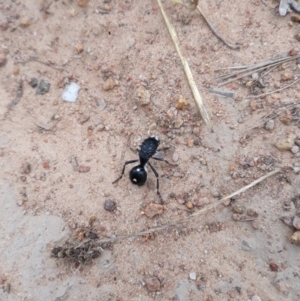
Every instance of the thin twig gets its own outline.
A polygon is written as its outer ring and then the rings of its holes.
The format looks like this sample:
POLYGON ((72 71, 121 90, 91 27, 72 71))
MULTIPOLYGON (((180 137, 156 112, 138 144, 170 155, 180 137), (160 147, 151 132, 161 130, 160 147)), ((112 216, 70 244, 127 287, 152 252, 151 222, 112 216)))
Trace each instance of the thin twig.
POLYGON ((187 61, 182 55, 179 48, 179 44, 178 40, 177 35, 173 27, 169 21, 167 16, 164 10, 162 5, 161 0, 157 0, 159 6, 165 22, 167 26, 169 33, 170 34, 176 50, 178 55, 179 56, 185 72, 187 78, 193 94, 194 96, 195 101, 199 109, 201 115, 205 122, 209 127, 212 131, 212 127, 210 119, 202 100, 201 96, 195 82, 191 71, 187 61))
POLYGON ((263 181, 272 176, 280 172, 282 170, 279 168, 272 171, 240 189, 233 193, 221 199, 210 205, 209 205, 202 209, 190 215, 189 217, 176 220, 176 221, 159 226, 151 228, 151 229, 135 233, 128 235, 122 235, 111 238, 103 239, 98 241, 99 244, 103 243, 112 242, 119 240, 125 239, 142 236, 155 232, 158 232, 164 230, 173 226, 177 226, 182 223, 188 221, 192 218, 199 216, 210 210, 215 208, 226 200, 231 198, 247 190, 263 181))
POLYGON ((258 71, 267 67, 271 67, 277 65, 300 58, 300 54, 295 56, 282 58, 268 61, 256 64, 246 67, 231 67, 219 69, 214 70, 217 71, 227 69, 245 69, 245 70, 233 72, 234 73, 223 75, 221 76, 216 78, 216 80, 224 80, 228 78, 230 78, 234 76, 239 75, 244 72, 247 72, 247 75, 243 75, 246 76, 248 75, 250 70, 260 69, 255 71, 258 71))
POLYGON ((293 85, 300 80, 300 76, 299 78, 292 82, 292 83, 285 86, 279 89, 272 91, 267 92, 262 94, 257 95, 249 96, 249 98, 254 99, 255 99, 266 96, 267 95, 279 92, 293 85))
POLYGON ((67 71, 64 68, 60 67, 58 67, 50 63, 42 61, 35 57, 30 57, 30 58, 24 61, 17 61, 16 63, 26 64, 27 63, 33 61, 40 63, 53 68, 59 70, 67 71))
POLYGON ((241 46, 238 44, 234 45, 229 43, 214 29, 213 25, 211 25, 209 21, 201 9, 200 9, 198 5, 197 8, 198 11, 202 16, 212 32, 214 33, 214 35, 228 47, 232 49, 239 50, 241 46))

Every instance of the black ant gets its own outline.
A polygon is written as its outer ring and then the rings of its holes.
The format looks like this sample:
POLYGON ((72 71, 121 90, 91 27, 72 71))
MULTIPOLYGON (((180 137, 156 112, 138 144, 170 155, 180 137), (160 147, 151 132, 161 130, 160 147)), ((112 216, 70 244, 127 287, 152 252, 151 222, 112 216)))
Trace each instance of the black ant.
POLYGON ((144 185, 147 179, 147 173, 146 164, 148 164, 156 177, 157 181, 156 190, 157 188, 157 193, 162 201, 159 189, 159 176, 157 172, 150 162, 149 163, 150 158, 160 161, 164 161, 165 163, 170 164, 168 161, 161 158, 153 157, 156 153, 160 142, 159 138, 155 136, 151 136, 144 140, 140 146, 139 155, 139 160, 134 160, 126 161, 124 164, 122 172, 119 178, 115 180, 112 184, 116 183, 123 177, 125 170, 126 165, 138 162, 138 161, 141 163, 131 169, 129 174, 131 182, 136 185, 140 186, 144 185))

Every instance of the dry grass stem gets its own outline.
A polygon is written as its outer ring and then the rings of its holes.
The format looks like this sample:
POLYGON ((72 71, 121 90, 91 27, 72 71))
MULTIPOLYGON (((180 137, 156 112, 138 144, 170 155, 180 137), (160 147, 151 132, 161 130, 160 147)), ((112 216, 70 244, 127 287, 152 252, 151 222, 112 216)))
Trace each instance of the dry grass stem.
POLYGON ((182 223, 188 221, 193 218, 201 215, 208 211, 213 209, 224 202, 226 200, 246 191, 252 187, 260 183, 270 177, 280 172, 282 170, 279 168, 272 171, 270 172, 242 188, 231 194, 226 196, 210 205, 209 205, 185 218, 179 219, 173 222, 168 223, 163 225, 151 228, 151 229, 135 233, 128 235, 123 235, 117 236, 112 239, 113 238, 103 239, 98 241, 99 244, 103 243, 112 242, 119 240, 125 239, 142 236, 155 232, 158 232, 166 229, 173 226, 177 226, 182 223))
POLYGON ((187 61, 182 55, 179 47, 179 43, 176 32, 175 31, 173 27, 169 21, 163 8, 162 4, 160 0, 157 0, 159 6, 165 22, 167 26, 168 30, 170 34, 176 50, 179 56, 185 72, 187 78, 193 94, 196 103, 199 109, 201 115, 205 122, 209 127, 211 129, 213 128, 212 127, 210 119, 198 89, 195 82, 191 71, 187 61))

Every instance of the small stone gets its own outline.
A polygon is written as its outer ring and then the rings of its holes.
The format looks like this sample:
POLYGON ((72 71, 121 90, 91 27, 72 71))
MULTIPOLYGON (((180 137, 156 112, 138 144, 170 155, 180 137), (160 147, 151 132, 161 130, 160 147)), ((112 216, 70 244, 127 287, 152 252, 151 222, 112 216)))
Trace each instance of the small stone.
POLYGON ((251 209, 248 209, 247 211, 247 215, 251 217, 257 217, 258 215, 258 214, 255 210, 251 209))
POLYGON ((290 238, 291 242, 295 244, 300 245, 300 231, 296 231, 290 238))
POLYGON ((14 66, 13 69, 13 75, 15 76, 19 75, 20 71, 20 70, 19 66, 14 66))
POLYGON ((296 138, 294 141, 294 143, 298 146, 300 146, 300 138, 296 138))
POLYGON ((26 162, 22 164, 21 169, 21 173, 25 174, 29 174, 31 170, 31 165, 28 163, 26 162))
POLYGON ((106 103, 104 99, 99 100, 101 101, 97 101, 97 104, 100 109, 103 110, 106 108, 106 103))
POLYGON ((282 137, 278 137, 278 138, 275 144, 275 147, 281 151, 291 150, 294 144, 294 142, 295 136, 291 133, 286 133, 282 135, 284 136, 282 137))
POLYGON ((256 229, 256 230, 261 228, 260 222, 256 219, 252 221, 251 220, 251 224, 254 229, 256 229))
POLYGON ((1 67, 5 66, 7 62, 7 58, 6 53, 2 50, 0 50, 0 67, 1 67))
POLYGON ((179 117, 178 116, 174 122, 174 127, 175 129, 179 129, 183 124, 183 120, 179 117))
POLYGON ((258 108, 258 104, 256 100, 251 100, 249 105, 250 105, 251 110, 254 111, 258 108))
POLYGON ((261 298, 259 296, 255 295, 251 298, 251 301, 261 301, 261 298))
POLYGON ((75 230, 77 226, 76 225, 73 221, 69 221, 68 223, 68 227, 72 230, 75 230))
POLYGON ((177 162, 179 160, 179 156, 178 152, 175 151, 172 156, 172 160, 175 162, 177 162))
POLYGON ((291 148, 291 152, 294 154, 298 153, 299 151, 299 146, 295 145, 291 148))
POLYGON ((300 16, 293 14, 295 15, 291 15, 291 21, 300 23, 300 16))
POLYGON ((75 46, 75 47, 77 54, 79 54, 83 52, 84 48, 84 44, 80 43, 75 46))
POLYGON ((43 95, 49 92, 51 84, 45 80, 41 80, 38 86, 36 93, 38 95, 43 95))
POLYGON ((240 214, 234 213, 232 216, 233 220, 236 221, 240 221, 241 220, 243 216, 240 214))
POLYGON ((280 119, 281 122, 286 125, 290 125, 292 121, 293 117, 291 112, 288 110, 287 109, 284 113, 284 114, 280 119))
POLYGON ((179 110, 186 110, 188 106, 188 102, 187 101, 183 96, 179 96, 179 97, 176 104, 176 109, 179 110))
POLYGON ((30 83, 29 81, 29 85, 33 88, 36 88, 38 85, 38 80, 35 78, 31 78, 30 83))
POLYGON ((30 24, 30 19, 27 17, 23 17, 19 19, 19 23, 22 28, 25 28, 29 26, 30 24))
POLYGON ((144 281, 148 290, 149 291, 153 292, 154 291, 158 291, 160 289, 161 285, 161 284, 158 278, 156 277, 150 277, 145 279, 144 280, 144 281))
POLYGON ((291 56, 294 56, 298 54, 298 51, 294 49, 291 49, 289 52, 290 57, 291 56))
POLYGON ((190 138, 187 143, 188 148, 189 147, 193 147, 194 145, 194 139, 190 138))
POLYGON ((48 161, 44 161, 42 164, 44 169, 48 169, 46 170, 50 169, 50 166, 48 161))
POLYGON ((286 73, 281 74, 281 80, 284 81, 288 81, 293 79, 294 78, 293 74, 289 72, 284 72, 286 73))
POLYGON ((117 84, 115 80, 111 77, 109 77, 103 84, 102 86, 103 90, 108 91, 108 90, 112 90, 116 85, 117 87, 117 84))
POLYGON ((194 206, 192 202, 190 201, 189 201, 185 203, 185 205, 188 209, 192 210, 194 206))
POLYGON ((298 41, 300 41, 300 32, 298 33, 293 37, 298 41))
POLYGON ((99 124, 96 128, 96 132, 97 131, 99 132, 104 131, 105 127, 103 124, 99 124))
POLYGON ((194 206, 198 207, 202 207, 210 203, 209 199, 205 197, 201 197, 203 198, 200 198, 196 200, 193 201, 194 206))
POLYGON ((77 4, 78 4, 79 7, 83 7, 83 8, 87 6, 89 2, 89 0, 78 0, 77 4))
POLYGON ((296 216, 295 216, 293 220, 293 226, 298 230, 300 230, 300 217, 296 216))
POLYGON ((88 115, 82 115, 78 120, 78 121, 80 124, 84 124, 86 122, 90 119, 90 116, 88 115))
POLYGON ((82 173, 86 173, 90 171, 91 168, 89 166, 79 165, 78 168, 78 172, 82 173))
POLYGON ((293 169, 294 173, 298 174, 300 171, 300 167, 294 167, 293 169))
POLYGON ((195 272, 191 272, 189 275, 189 278, 192 280, 196 280, 196 273, 195 272))
POLYGON ((156 216, 157 215, 163 214, 162 213, 164 209, 164 206, 160 204, 151 203, 145 208, 144 213, 147 217, 152 218, 156 216))
POLYGON ((149 92, 144 86, 140 85, 135 91, 134 95, 134 99, 138 105, 145 106, 149 104, 150 104, 150 94, 149 92))
POLYGON ((234 204, 232 207, 232 211, 235 213, 239 214, 243 214, 245 210, 245 207, 237 204, 234 204))
POLYGON ((157 126, 156 123, 152 123, 149 127, 150 132, 151 131, 155 130, 157 126))
POLYGON ((96 220, 96 216, 94 215, 90 217, 90 223, 93 224, 96 220))
POLYGON ((78 84, 74 82, 71 82, 67 85, 66 85, 62 95, 62 99, 65 101, 70 102, 75 102, 77 100, 79 92, 81 88, 78 84))
POLYGON ((272 262, 269 264, 269 268, 270 266, 271 271, 277 272, 279 269, 278 265, 276 263, 272 262))
POLYGON ((265 123, 265 129, 268 131, 272 131, 273 130, 275 125, 275 121, 272 119, 270 120, 265 123))
POLYGON ((107 211, 112 212, 116 210, 117 206, 116 202, 111 200, 105 200, 104 205, 104 209, 107 211))

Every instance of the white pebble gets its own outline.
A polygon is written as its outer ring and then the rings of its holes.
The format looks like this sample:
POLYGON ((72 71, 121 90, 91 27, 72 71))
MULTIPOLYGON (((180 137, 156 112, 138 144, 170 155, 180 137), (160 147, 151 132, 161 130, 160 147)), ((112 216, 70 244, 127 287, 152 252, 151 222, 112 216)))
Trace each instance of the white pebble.
POLYGON ((251 299, 251 301, 261 301, 260 297, 256 295, 254 295, 251 299))
POLYGON ((63 100, 66 101, 71 102, 75 102, 77 100, 79 89, 80 91, 80 86, 76 83, 75 82, 71 82, 70 84, 66 86, 64 91, 62 95, 63 100))
POLYGON ((299 151, 299 146, 295 145, 291 148, 291 152, 294 154, 298 153, 299 151))
POLYGON ((192 280, 196 280, 196 273, 195 272, 191 272, 189 275, 190 279, 192 280))

